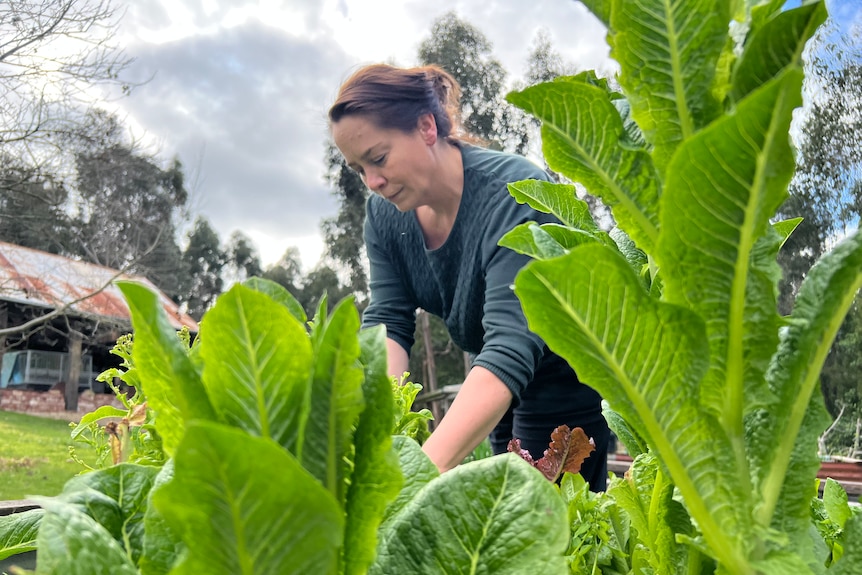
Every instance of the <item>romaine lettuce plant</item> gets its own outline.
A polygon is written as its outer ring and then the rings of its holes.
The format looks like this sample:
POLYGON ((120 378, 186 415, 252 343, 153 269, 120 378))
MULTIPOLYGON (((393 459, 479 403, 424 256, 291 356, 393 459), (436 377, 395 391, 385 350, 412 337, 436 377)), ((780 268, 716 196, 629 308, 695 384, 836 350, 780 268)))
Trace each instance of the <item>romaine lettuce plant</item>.
POLYGON ((747 11, 742 2, 590 1, 584 2, 607 24, 611 55, 620 64, 620 94, 589 72, 510 93, 508 100, 542 120, 543 151, 549 166, 611 206, 617 228, 608 235, 598 229, 572 185, 522 181, 509 187, 515 199, 558 216, 564 225, 525 224, 504 237, 502 244, 535 257, 514 282, 532 329, 575 368, 582 380, 599 391, 628 428, 624 436, 642 439, 648 449, 608 492, 627 513, 640 542, 641 566, 655 573, 822 573, 828 566, 849 574, 862 551, 862 514, 846 512, 839 545, 845 556, 837 562, 812 525, 812 499, 816 497, 817 436, 828 424, 817 377, 842 320, 862 282, 862 234, 845 239, 809 271, 789 318, 777 314, 778 250, 795 223, 770 221, 786 197, 794 166, 789 130, 794 109, 801 105, 803 46, 827 16, 822 1, 783 11, 784 0, 769 0, 747 11))
POLYGON ((37 548, 37 573, 121 573, 150 575, 172 573, 289 574, 428 573, 446 571, 515 574, 533 571, 561 575, 567 572, 568 529, 565 505, 553 483, 515 454, 468 463, 443 476, 408 435, 392 435, 396 427, 414 435, 425 415, 408 413, 416 388, 399 389, 397 406, 386 367, 384 329, 359 330, 359 315, 351 300, 340 302, 327 317, 325 300, 310 323, 289 293, 273 283, 254 278, 221 296, 202 322, 197 340, 192 346, 177 337, 155 295, 136 283, 121 284, 133 317, 134 339, 128 368, 155 417, 155 432, 168 459, 166 464, 122 463, 73 478, 59 497, 38 499, 42 508, 0 519, 0 558, 37 548))

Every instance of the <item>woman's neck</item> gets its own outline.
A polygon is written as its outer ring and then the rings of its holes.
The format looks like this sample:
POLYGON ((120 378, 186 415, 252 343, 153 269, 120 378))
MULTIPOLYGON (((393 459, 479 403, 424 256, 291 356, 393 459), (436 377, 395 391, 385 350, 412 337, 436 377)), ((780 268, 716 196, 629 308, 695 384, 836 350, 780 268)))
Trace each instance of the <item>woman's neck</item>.
POLYGON ((428 199, 427 207, 439 217, 453 217, 457 214, 463 191, 464 179, 463 160, 460 147, 445 140, 440 140, 437 145, 438 167, 437 177, 428 199))
POLYGON ((426 205, 418 207, 415 211, 417 220, 422 230, 427 249, 437 249, 444 244, 450 233, 457 217, 462 198, 464 181, 463 160, 459 146, 441 140, 438 155, 438 177, 434 183, 426 205))

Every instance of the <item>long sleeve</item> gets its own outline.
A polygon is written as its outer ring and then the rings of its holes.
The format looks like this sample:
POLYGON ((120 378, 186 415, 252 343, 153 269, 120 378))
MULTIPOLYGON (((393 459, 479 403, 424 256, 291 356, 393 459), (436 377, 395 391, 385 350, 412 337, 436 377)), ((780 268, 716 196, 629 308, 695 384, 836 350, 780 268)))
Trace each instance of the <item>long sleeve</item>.
POLYGON ((519 224, 529 221, 557 221, 553 218, 512 201, 501 202, 489 216, 488 223, 481 240, 484 277, 484 302, 482 318, 483 344, 473 363, 489 370, 502 380, 512 393, 516 403, 526 386, 532 379, 544 355, 544 342, 535 334, 530 331, 519 300, 513 290, 514 277, 532 258, 498 245, 500 237, 519 224))
POLYGON ((362 327, 384 324, 387 330, 387 336, 400 344, 409 353, 414 343, 416 302, 405 282, 404 275, 406 271, 391 250, 391 246, 387 247, 383 236, 379 233, 376 226, 380 225, 375 207, 374 196, 370 196, 366 204, 366 218, 364 226, 365 243, 370 267, 370 283, 371 299, 363 314, 362 327))

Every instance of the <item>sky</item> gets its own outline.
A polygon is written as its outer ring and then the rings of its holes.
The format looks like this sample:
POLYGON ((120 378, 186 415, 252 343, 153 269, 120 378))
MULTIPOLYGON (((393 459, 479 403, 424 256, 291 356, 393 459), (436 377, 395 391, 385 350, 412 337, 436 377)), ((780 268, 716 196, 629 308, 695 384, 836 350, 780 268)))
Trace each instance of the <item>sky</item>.
MULTIPOLYGON (((124 76, 136 85, 129 97, 111 102, 129 126, 131 135, 149 143, 165 161, 177 156, 185 166, 193 213, 207 218, 224 241, 237 229, 252 239, 265 267, 277 261, 291 245, 299 248, 306 271, 317 262, 323 248, 320 221, 337 213, 337 203, 324 179, 324 156, 328 133, 326 114, 342 81, 361 65, 383 61, 407 67, 418 64, 418 46, 428 37, 434 20, 451 11, 483 33, 493 45, 492 52, 508 72, 510 84, 523 78, 530 49, 537 33, 543 29, 564 59, 582 69, 612 69, 603 25, 576 0, 313 0, 133 0, 124 5, 118 38, 127 55, 135 59, 124 76)), ((834 9, 845 10, 844 18, 859 20, 858 0, 833 0, 834 9)))
POLYGON ((167 160, 177 155, 184 165, 192 194, 192 211, 207 218, 224 241, 237 229, 253 239, 265 267, 279 259, 290 245, 298 247, 306 270, 316 263, 322 250, 321 219, 336 215, 337 203, 324 179, 324 159, 328 130, 326 114, 342 82, 361 65, 383 61, 407 67, 418 64, 418 46, 429 37, 433 21, 451 10, 478 29, 493 43, 493 53, 509 73, 508 81, 522 79, 535 34, 542 28, 548 32, 555 47, 567 60, 589 69, 609 65, 604 26, 575 0, 401 0, 258 0, 137 0, 127 3, 118 34, 127 55, 136 59, 124 76, 137 85, 129 97, 114 102, 134 137, 146 140, 167 160))

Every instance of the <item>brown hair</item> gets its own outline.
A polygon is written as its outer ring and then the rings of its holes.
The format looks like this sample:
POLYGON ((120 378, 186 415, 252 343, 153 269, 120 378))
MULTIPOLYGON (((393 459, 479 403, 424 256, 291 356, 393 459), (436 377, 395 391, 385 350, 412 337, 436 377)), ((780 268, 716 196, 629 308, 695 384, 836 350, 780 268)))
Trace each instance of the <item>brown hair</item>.
POLYGON ((460 121, 460 87, 455 79, 443 69, 435 65, 404 69, 384 64, 376 64, 361 68, 342 84, 335 102, 330 109, 328 115, 331 123, 336 123, 344 117, 351 115, 362 115, 370 117, 378 127, 410 132, 416 128, 419 117, 430 112, 436 121, 438 137, 456 139, 463 136, 460 121))

